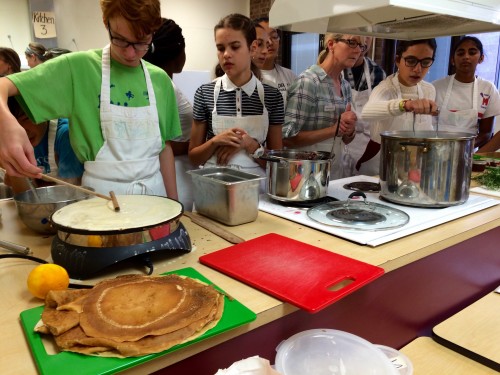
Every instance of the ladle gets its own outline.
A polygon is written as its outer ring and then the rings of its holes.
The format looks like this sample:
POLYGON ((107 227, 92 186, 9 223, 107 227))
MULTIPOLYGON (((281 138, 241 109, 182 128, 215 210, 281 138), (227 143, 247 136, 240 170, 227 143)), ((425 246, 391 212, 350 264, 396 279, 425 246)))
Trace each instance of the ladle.
POLYGON ((439 109, 438 107, 436 114, 435 113, 436 119, 436 138, 438 138, 439 134, 439 109))
POLYGON ((36 189, 36 187, 32 179, 28 177, 26 177, 26 181, 34 197, 35 202, 40 202, 40 198, 36 189))
POLYGON ((399 186, 397 190, 397 194, 402 198, 409 199, 413 199, 419 197, 419 189, 417 185, 410 178, 410 170, 417 170, 416 161, 412 157, 411 149, 409 151, 409 145, 405 145, 404 148, 405 153, 404 154, 405 159, 404 162, 404 173, 406 174, 403 180, 399 186))
POLYGON ((336 128, 333 140, 332 147, 330 153, 330 159, 333 159, 335 155, 334 153, 335 141, 337 136, 339 132, 340 121, 341 119, 341 115, 340 113, 337 121, 336 128))

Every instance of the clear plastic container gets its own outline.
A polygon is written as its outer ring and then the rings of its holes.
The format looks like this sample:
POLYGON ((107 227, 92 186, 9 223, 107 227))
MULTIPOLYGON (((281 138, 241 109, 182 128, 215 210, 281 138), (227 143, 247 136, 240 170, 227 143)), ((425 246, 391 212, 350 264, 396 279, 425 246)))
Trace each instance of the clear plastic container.
POLYGON ((391 347, 386 346, 382 345, 374 345, 378 348, 384 353, 393 365, 397 370, 400 375, 413 375, 413 366, 409 358, 401 352, 391 347))
POLYGON ((275 369, 283 375, 356 375, 360 374, 381 375, 399 375, 398 371, 391 363, 381 350, 368 341, 358 336, 342 331, 330 329, 314 329, 301 332, 280 343, 277 349, 277 354, 275 362, 275 369))

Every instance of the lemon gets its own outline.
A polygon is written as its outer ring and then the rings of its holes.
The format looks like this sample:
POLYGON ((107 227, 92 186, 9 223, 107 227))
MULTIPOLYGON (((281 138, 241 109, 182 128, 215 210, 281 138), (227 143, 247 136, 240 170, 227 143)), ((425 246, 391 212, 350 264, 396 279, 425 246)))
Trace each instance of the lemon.
POLYGON ((54 264, 41 264, 36 267, 29 273, 27 281, 28 290, 37 298, 44 299, 50 290, 63 290, 68 288, 69 284, 69 276, 66 270, 61 266, 54 264))

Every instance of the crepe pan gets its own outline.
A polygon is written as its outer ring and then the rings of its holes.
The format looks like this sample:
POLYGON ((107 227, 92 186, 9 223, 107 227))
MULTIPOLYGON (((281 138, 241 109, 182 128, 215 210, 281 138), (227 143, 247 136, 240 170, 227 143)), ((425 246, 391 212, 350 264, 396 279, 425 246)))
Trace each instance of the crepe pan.
POLYGON ((96 198, 74 203, 58 210, 51 217, 51 222, 57 231, 52 243, 51 254, 54 262, 66 268, 72 278, 84 279, 105 268, 126 259, 137 257, 146 265, 151 264, 148 258, 150 253, 157 251, 180 252, 184 253, 192 251, 192 247, 188 232, 180 220, 183 213, 183 207, 181 203, 170 198, 155 196, 117 196, 121 208, 119 212, 115 211, 111 202, 96 198), (143 217, 148 214, 147 206, 141 204, 148 201, 164 203, 169 208, 168 212, 160 212, 161 219, 143 217), (97 220, 93 215, 92 207, 105 214, 97 220))

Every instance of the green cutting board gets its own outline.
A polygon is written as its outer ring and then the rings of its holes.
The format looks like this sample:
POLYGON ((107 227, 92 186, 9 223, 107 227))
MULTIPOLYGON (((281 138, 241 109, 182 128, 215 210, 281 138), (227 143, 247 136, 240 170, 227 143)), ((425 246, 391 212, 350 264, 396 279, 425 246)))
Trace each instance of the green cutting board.
MULTIPOLYGON (((224 311, 221 319, 216 326, 194 340, 171 348, 163 352, 139 357, 125 358, 104 358, 69 352, 60 352, 56 354, 47 354, 40 334, 33 331, 40 318, 44 305, 21 312, 20 316, 22 325, 40 373, 53 375, 66 374, 72 369, 81 375, 88 374, 113 374, 130 368, 162 356, 179 349, 247 323, 256 319, 256 314, 239 302, 225 297, 224 311)), ((213 284, 193 268, 185 268, 179 270, 168 272, 186 276, 197 279, 209 284, 213 284)))

